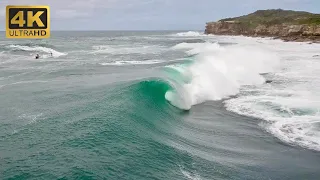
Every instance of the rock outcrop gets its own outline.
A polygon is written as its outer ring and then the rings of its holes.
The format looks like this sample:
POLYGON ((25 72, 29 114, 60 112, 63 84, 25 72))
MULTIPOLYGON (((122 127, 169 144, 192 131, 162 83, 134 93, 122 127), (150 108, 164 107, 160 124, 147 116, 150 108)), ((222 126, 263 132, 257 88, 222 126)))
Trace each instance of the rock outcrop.
MULTIPOLYGON (((278 18, 277 21, 281 23, 269 23, 270 21, 264 21, 259 15, 259 21, 257 21, 254 16, 256 14, 254 13, 247 16, 247 17, 251 16, 249 20, 244 16, 237 18, 230 18, 226 20, 221 20, 217 22, 213 22, 207 23, 205 31, 206 34, 227 35, 241 35, 259 37, 271 37, 278 38, 282 39, 286 41, 303 41, 320 42, 320 24, 314 23, 304 24, 292 23, 296 21, 287 22, 278 18)), ((274 9, 270 11, 275 11, 274 9)), ((299 18, 298 16, 294 18, 299 18)), ((301 22, 300 20, 296 22, 301 22)), ((320 16, 319 21, 320 23, 320 16)))

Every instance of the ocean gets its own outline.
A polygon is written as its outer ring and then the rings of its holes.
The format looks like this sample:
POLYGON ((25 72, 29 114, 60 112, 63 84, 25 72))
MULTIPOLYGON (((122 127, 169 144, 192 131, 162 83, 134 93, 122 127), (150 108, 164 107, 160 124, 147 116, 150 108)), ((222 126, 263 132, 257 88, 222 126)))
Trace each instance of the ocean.
POLYGON ((94 31, 92 32, 52 32, 51 39, 33 40, 17 40, 7 39, 2 31, 0 42, 0 179, 105 179, 142 180, 146 179, 217 180, 231 179, 236 180, 283 180, 320 179, 320 45, 258 38, 205 35, 201 32, 194 31, 184 32, 161 31, 147 32, 94 31), (40 55, 40 59, 35 59, 36 54, 40 55))

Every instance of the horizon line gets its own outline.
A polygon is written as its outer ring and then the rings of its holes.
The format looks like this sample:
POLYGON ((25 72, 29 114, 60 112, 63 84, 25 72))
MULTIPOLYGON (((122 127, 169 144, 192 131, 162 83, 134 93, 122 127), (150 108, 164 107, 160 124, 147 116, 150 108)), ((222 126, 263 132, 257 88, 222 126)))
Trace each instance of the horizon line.
MULTIPOLYGON (((204 31, 203 29, 199 30, 193 29, 177 29, 173 30, 173 29, 164 30, 158 29, 160 30, 153 29, 155 30, 142 30, 144 29, 136 30, 123 30, 119 29, 121 30, 50 30, 52 32, 59 32, 64 31, 69 32, 67 31, 71 32, 73 31, 73 32, 77 31, 81 32, 96 31, 204 31)), ((0 30, 0 32, 6 32, 6 30, 0 30)))

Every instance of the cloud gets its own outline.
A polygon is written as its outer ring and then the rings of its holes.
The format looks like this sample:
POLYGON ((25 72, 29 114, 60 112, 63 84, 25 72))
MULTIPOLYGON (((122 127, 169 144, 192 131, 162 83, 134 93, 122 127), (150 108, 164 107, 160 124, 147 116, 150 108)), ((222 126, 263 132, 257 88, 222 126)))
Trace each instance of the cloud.
MULTIPOLYGON (((177 15, 184 13, 183 9, 188 11, 185 13, 191 13, 193 9, 197 10, 199 7, 208 6, 215 10, 220 6, 226 4, 230 6, 231 10, 233 6, 248 7, 257 7, 261 8, 265 7, 267 8, 274 7, 297 6, 303 4, 309 3, 315 0, 245 0, 240 1, 236 0, 227 0, 223 1, 217 0, 199 0, 195 2, 194 0, 75 0, 71 2, 66 0, 2 0, 1 5, 21 5, 25 4, 32 5, 49 5, 51 9, 52 18, 64 18, 68 19, 82 17, 86 17, 93 16, 96 11, 103 11, 107 13, 110 11, 128 11, 137 13, 144 12, 157 12, 161 11, 164 13, 168 10, 174 10, 177 15)), ((4 8, 1 8, 0 12, 0 16, 4 16, 4 8)))
MULTIPOLYGON (((8 5, 49 5, 51 10, 52 18, 74 18, 86 16, 90 16, 94 14, 96 10, 102 10, 106 11, 111 10, 124 10, 133 9, 140 6, 144 6, 152 4, 155 0, 75 0, 71 2, 64 0, 3 0, 0 4, 5 6, 8 5)), ((0 14, 4 17, 5 8, 1 8, 0 14)))
POLYGON ((75 18, 88 17, 90 16, 90 14, 86 12, 80 12, 76 10, 68 9, 61 9, 63 10, 58 10, 55 12, 56 16, 54 17, 58 18, 71 19, 75 18))
MULTIPOLYGON (((64 0, 28 0, 26 4, 26 0, 5 0, 0 3, 5 6, 8 5, 46 5, 50 6, 51 13, 52 18, 67 18, 67 19, 80 17, 89 16, 93 14, 96 9, 100 9, 102 8, 106 9, 109 8, 113 8, 115 4, 120 1, 112 0, 78 0, 71 2, 64 0)), ((1 15, 0 16, 5 16, 5 8, 1 8, 1 12, 0 10, 1 15)))
POLYGON ((0 11, 0 17, 5 17, 6 9, 5 8, 1 8, 0 11))

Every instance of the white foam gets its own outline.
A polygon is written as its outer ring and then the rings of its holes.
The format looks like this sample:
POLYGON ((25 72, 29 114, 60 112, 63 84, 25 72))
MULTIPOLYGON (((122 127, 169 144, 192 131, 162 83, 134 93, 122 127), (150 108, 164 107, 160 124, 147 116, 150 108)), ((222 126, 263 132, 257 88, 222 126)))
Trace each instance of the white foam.
POLYGON ((199 32, 195 31, 189 31, 187 32, 182 32, 172 35, 174 36, 178 36, 189 37, 204 36, 205 36, 204 33, 199 32))
POLYGON ((22 81, 6 84, 0 85, 0 90, 5 87, 16 85, 24 84, 39 83, 45 83, 49 81, 39 81, 35 80, 33 81, 22 81))
MULTIPOLYGON (((242 85, 257 85, 262 84, 266 81, 260 74, 272 71, 278 66, 278 59, 277 55, 269 51, 253 47, 243 47, 239 46, 231 47, 221 47, 215 43, 183 43, 175 46, 173 48, 178 49, 189 48, 193 47, 195 52, 200 53, 195 57, 195 61, 189 66, 183 66, 178 68, 174 66, 171 68, 176 68, 179 72, 183 71, 183 76, 190 76, 191 81, 188 83, 183 85, 183 88, 175 88, 177 92, 168 91, 165 98, 174 105, 182 109, 189 109, 194 105, 211 100, 219 100, 237 94, 242 85)), ((189 53, 190 49, 186 52, 189 53)))
MULTIPOLYGON (((268 131, 283 141, 293 145, 297 145, 314 150, 320 151, 320 73, 320 60, 313 56, 319 54, 320 44, 294 43, 285 43, 278 40, 277 41, 262 39, 255 39, 239 38, 240 44, 251 44, 263 48, 267 48, 278 54, 281 59, 281 67, 277 72, 270 76, 274 83, 257 86, 250 86, 241 88, 241 93, 235 98, 226 101, 225 104, 228 110, 244 115, 259 118, 267 121, 261 124, 268 131)), ((237 41, 237 37, 233 40, 237 41)))
POLYGON ((155 64, 164 62, 165 61, 155 60, 148 60, 144 61, 119 61, 109 62, 101 63, 99 64, 105 66, 110 65, 118 66, 127 65, 140 65, 155 64))
POLYGON ((238 95, 224 102, 227 109, 242 115, 255 117, 264 120, 261 126, 281 140, 290 144, 296 145, 315 150, 320 151, 320 67, 319 54, 320 44, 314 44, 300 43, 258 38, 217 36, 218 42, 232 42, 237 44, 235 45, 222 47, 214 43, 180 43, 171 49, 184 51, 188 54, 196 54, 194 63, 188 66, 171 66, 184 76, 190 76, 191 80, 190 82, 177 85, 176 90, 167 92, 166 99, 175 106, 184 109, 189 109, 194 105, 211 100, 220 100, 233 95, 238 95), (265 77, 262 76, 263 73, 270 73, 266 76, 273 82, 265 84, 265 77))
POLYGON ((181 172, 187 179, 192 180, 201 180, 201 178, 199 174, 197 174, 191 173, 185 170, 180 167, 180 170, 181 172))
POLYGON ((171 48, 174 50, 188 50, 185 52, 189 55, 193 55, 198 54, 202 52, 212 52, 218 50, 223 50, 219 45, 218 43, 213 43, 207 42, 205 43, 181 43, 176 45, 171 48))
POLYGON ((13 49, 16 50, 21 50, 26 51, 37 52, 48 53, 48 54, 41 55, 41 58, 47 58, 51 57, 51 55, 47 55, 51 53, 52 53, 53 57, 59 57, 67 54, 65 53, 59 52, 53 49, 45 47, 37 46, 30 46, 32 47, 28 46, 14 45, 9 45, 8 47, 13 49))
POLYGON ((92 47, 94 51, 90 53, 95 54, 111 54, 115 55, 122 54, 156 54, 164 50, 165 48, 161 46, 153 45, 127 45, 123 46, 117 45, 101 45, 97 46, 94 46, 92 47))

